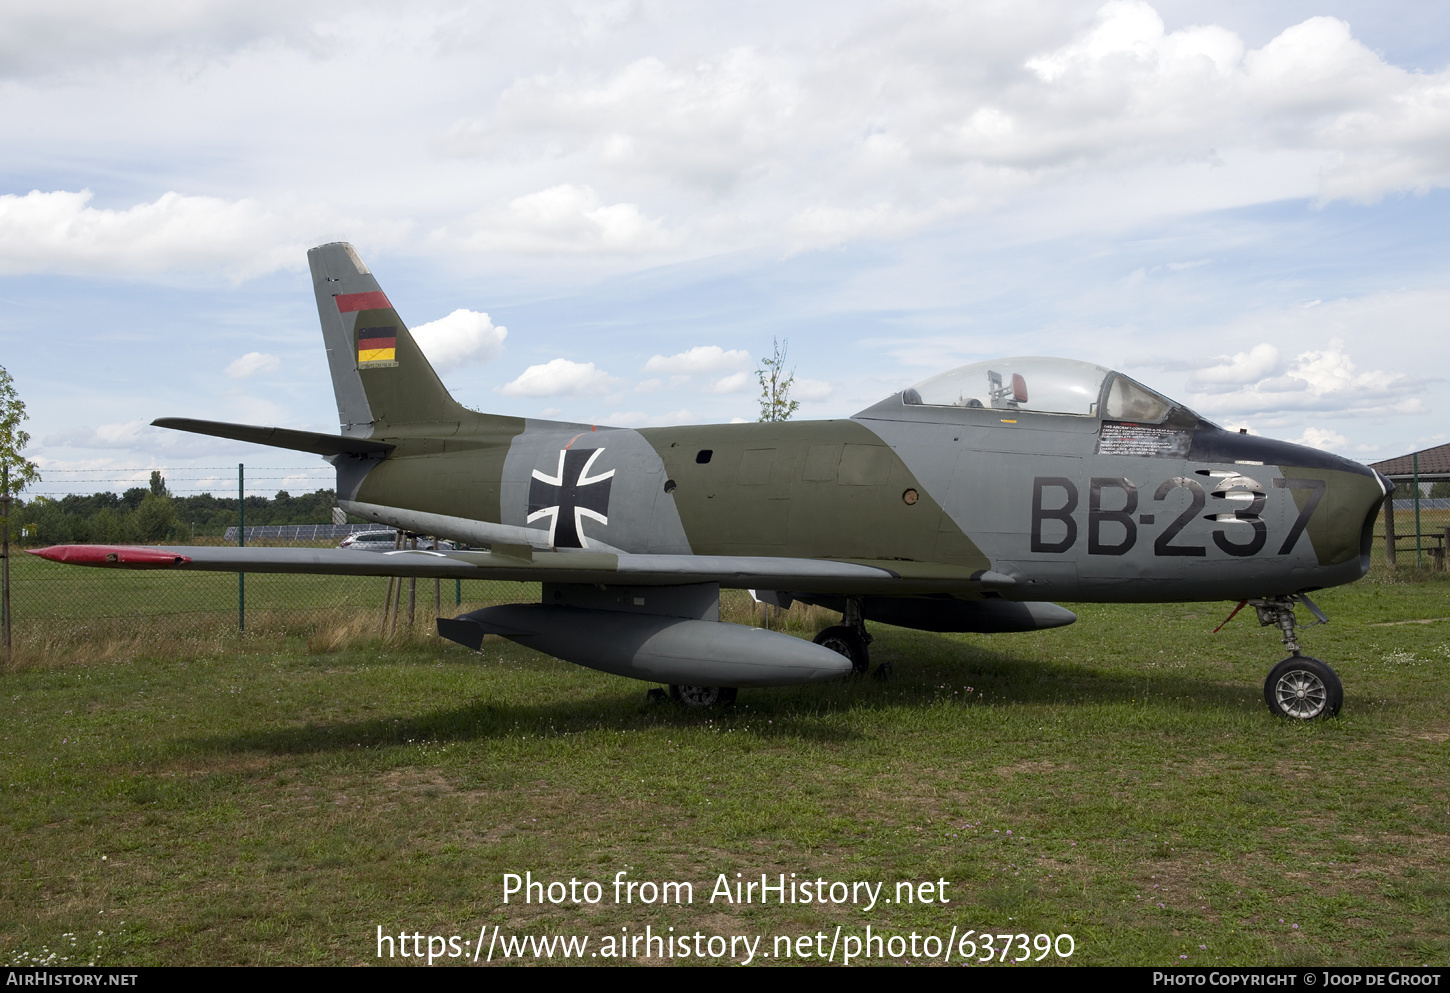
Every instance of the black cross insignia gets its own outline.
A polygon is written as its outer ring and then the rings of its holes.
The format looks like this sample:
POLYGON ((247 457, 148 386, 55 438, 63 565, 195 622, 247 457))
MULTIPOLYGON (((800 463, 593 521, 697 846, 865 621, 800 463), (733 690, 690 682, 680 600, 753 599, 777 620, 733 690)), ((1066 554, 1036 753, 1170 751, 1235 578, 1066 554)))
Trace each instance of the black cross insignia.
POLYGON ((614 469, 591 477, 588 472, 604 449, 560 450, 557 475, 551 477, 541 470, 533 469, 530 487, 527 523, 548 517, 551 547, 588 548, 582 527, 582 519, 586 517, 607 525, 608 504, 614 469))

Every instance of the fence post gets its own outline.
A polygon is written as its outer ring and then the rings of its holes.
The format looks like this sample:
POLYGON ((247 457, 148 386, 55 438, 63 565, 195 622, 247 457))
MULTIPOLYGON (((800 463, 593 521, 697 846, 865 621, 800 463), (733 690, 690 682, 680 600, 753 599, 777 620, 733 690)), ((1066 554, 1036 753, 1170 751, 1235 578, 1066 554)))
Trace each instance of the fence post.
POLYGON ((1384 503, 1385 545, 1387 563, 1392 570, 1396 565, 1396 538, 1394 512, 1395 489, 1392 488, 1384 503))
POLYGON ((3 636, 7 661, 10 657, 12 646, 9 558, 9 518, 12 502, 8 484, 8 465, 0 469, 3 475, 3 493, 0 497, 0 514, 3 514, 3 550, 0 550, 0 587, 4 587, 0 594, 0 614, 3 614, 3 636))
POLYGON ((1421 528, 1420 501, 1421 496, 1418 473, 1418 453, 1414 453, 1412 457, 1414 510, 1416 537, 1416 565, 1418 569, 1423 567, 1421 551, 1422 540, 1420 536, 1421 528))
MULTIPOLYGON (((244 472, 244 464, 239 462, 238 471, 239 515, 238 520, 238 547, 244 547, 245 543, 244 504, 245 495, 244 472)), ((245 572, 238 572, 238 626, 239 634, 244 634, 245 628, 245 572)))

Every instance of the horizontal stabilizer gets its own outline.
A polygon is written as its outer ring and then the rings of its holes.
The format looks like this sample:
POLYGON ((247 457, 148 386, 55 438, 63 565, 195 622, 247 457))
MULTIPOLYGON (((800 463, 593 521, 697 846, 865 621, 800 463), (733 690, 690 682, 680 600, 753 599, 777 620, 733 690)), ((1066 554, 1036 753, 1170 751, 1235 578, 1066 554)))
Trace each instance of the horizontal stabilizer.
POLYGON ((395 447, 390 444, 349 437, 275 427, 248 425, 184 418, 161 418, 151 422, 154 426, 327 456, 349 455, 367 457, 383 457, 395 447))

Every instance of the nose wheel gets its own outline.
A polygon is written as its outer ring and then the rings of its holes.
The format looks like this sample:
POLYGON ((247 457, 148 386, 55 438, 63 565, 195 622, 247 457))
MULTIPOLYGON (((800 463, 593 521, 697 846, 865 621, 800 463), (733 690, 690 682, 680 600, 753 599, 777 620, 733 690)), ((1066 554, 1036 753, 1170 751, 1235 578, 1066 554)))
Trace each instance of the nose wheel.
POLYGON ((1264 684, 1264 694, 1266 702, 1272 712, 1285 718, 1304 721, 1336 716, 1342 706, 1343 692, 1341 681, 1331 668, 1319 660, 1307 656, 1295 655, 1281 661, 1271 670, 1264 684))
POLYGON ((1296 634, 1295 603, 1301 604, 1317 618, 1304 628, 1327 622, 1327 616, 1304 594, 1241 601, 1229 616, 1230 620, 1246 604, 1254 606, 1261 626, 1277 626, 1282 632, 1282 641, 1291 654, 1270 671, 1264 685, 1264 698, 1271 712, 1287 719, 1308 721, 1338 715, 1343 701, 1343 688, 1339 677, 1328 665, 1317 659, 1302 655, 1296 634))

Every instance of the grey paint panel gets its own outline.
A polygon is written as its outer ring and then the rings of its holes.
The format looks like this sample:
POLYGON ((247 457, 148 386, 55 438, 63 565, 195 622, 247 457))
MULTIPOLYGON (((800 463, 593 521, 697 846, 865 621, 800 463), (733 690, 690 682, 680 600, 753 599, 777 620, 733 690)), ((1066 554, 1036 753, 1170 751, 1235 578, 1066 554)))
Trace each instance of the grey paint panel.
MULTIPOLYGON (((451 539, 474 545, 516 544, 548 549, 547 532, 534 528, 503 525, 450 516, 427 513, 346 500, 339 500, 339 506, 348 513, 404 530, 451 539)), ((619 549, 595 540, 591 545, 592 550, 619 553, 619 549)))
MULTIPOLYGON (((579 528, 589 548, 604 544, 635 553, 688 555, 692 551, 672 497, 663 491, 666 480, 663 462, 645 439, 635 430, 528 420, 524 432, 513 439, 505 464, 501 498, 502 523, 541 533, 547 546, 548 518, 528 522, 531 484, 539 477, 558 478, 562 452, 603 450, 590 466, 588 478, 593 479, 610 472, 606 523, 586 516, 580 519, 579 528)), ((580 479, 565 480, 575 485, 580 479)))
POLYGON ((493 606, 456 618, 452 627, 471 621, 487 632, 499 633, 528 647, 577 664, 633 678, 659 682, 709 686, 750 687, 792 685, 845 677, 851 670, 851 661, 827 648, 777 632, 722 622, 542 604, 493 606))
POLYGON ((308 254, 320 320, 343 434, 352 437, 367 437, 371 432, 374 419, 357 370, 352 333, 356 315, 339 313, 334 297, 343 294, 381 291, 378 282, 361 262, 350 244, 332 243, 312 249, 308 254))

